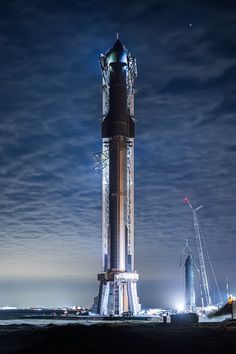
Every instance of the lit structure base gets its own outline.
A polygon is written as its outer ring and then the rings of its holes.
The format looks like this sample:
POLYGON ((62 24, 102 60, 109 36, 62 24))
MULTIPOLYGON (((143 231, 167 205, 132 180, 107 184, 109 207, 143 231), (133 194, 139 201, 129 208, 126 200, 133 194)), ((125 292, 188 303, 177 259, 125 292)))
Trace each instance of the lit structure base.
POLYGON ((101 315, 108 316, 121 316, 125 313, 129 313, 135 316, 141 311, 141 307, 137 293, 137 282, 139 277, 137 273, 125 272, 109 272, 105 273, 98 274, 98 280, 100 281, 99 292, 98 296, 94 300, 94 309, 96 313, 101 315))
POLYGON ((184 312, 187 313, 196 313, 197 309, 195 305, 185 305, 185 307, 184 312))
POLYGON ((235 320, 236 320, 236 300, 232 300, 232 319, 235 320))

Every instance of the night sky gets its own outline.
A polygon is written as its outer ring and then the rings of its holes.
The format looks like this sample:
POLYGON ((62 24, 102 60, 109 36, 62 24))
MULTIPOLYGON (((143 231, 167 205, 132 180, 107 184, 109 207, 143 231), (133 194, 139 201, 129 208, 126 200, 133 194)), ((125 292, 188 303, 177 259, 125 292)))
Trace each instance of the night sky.
MULTIPOLYGON (((117 32, 125 45, 137 59, 138 73, 135 111, 137 120, 135 162, 136 268, 140 275, 139 293, 143 307, 174 306, 179 296, 179 269, 180 255, 187 236, 194 255, 196 250, 191 211, 182 201, 187 194, 195 206, 204 205, 198 215, 218 281, 224 297, 226 280, 228 276, 230 291, 236 293, 236 218, 236 103, 236 8, 235 1, 198 1, 138 0, 134 1, 24 0, 1 0, 0 25, 0 305, 19 306, 90 305, 98 291, 97 273, 101 271, 101 176, 93 170, 93 153, 101 151, 100 119, 101 115, 101 76, 98 57, 112 46, 117 32)), ((213 300, 212 276, 209 274, 213 300)))

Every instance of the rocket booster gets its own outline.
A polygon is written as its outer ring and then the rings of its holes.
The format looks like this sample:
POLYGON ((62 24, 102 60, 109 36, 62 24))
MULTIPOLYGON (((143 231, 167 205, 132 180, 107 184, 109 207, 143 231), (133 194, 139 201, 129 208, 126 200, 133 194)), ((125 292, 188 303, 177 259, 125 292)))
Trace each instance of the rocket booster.
POLYGON ((100 282, 99 293, 94 302, 96 312, 102 315, 121 315, 125 312, 130 311, 136 316, 140 310, 140 305, 137 293, 137 283, 139 276, 134 268, 134 144, 135 130, 134 107, 134 81, 137 75, 136 62, 118 38, 112 48, 100 57, 100 62, 102 74, 102 100, 103 104, 102 113, 102 152, 95 156, 96 165, 100 174, 102 171, 102 273, 97 275, 100 282))
POLYGON ((103 109, 102 128, 103 148, 104 154, 108 155, 108 166, 103 172, 103 183, 104 187, 103 200, 103 265, 104 271, 133 271, 134 262, 133 257, 134 231, 133 172, 133 156, 135 129, 134 110, 133 106, 134 94, 133 82, 136 75, 136 63, 134 58, 129 54, 127 50, 118 38, 114 45, 106 54, 101 56, 100 60, 103 76, 103 109))

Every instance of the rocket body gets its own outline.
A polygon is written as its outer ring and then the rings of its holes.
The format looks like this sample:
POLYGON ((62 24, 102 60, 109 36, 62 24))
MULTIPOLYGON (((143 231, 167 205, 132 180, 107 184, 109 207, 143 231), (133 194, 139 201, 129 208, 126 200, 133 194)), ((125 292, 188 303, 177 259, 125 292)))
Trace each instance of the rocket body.
POLYGON ((195 300, 194 281, 194 265, 192 256, 189 254, 185 262, 185 311, 188 312, 194 312, 196 307, 195 304, 195 300))
POLYGON ((126 232, 127 225, 126 224, 127 211, 126 209, 127 197, 126 193, 127 189, 127 152, 125 139, 121 136, 116 137, 111 139, 110 146, 110 157, 109 172, 110 178, 109 201, 109 225, 110 247, 110 271, 125 271, 126 267, 125 256, 126 250, 125 246, 126 232))
POLYGON ((134 138, 134 119, 131 118, 132 111, 132 107, 130 107, 128 98, 130 88, 129 85, 129 61, 132 59, 128 55, 127 51, 119 40, 117 40, 112 48, 103 58, 104 62, 107 66, 107 79, 109 82, 108 92, 109 90, 109 102, 103 113, 102 130, 102 138, 120 136, 134 138))
POLYGON ((103 101, 102 124, 102 149, 101 162, 103 166, 102 171, 102 267, 103 273, 99 274, 100 288, 98 299, 97 312, 103 314, 119 315, 130 310, 137 315, 139 305, 137 296, 136 283, 139 275, 134 271, 134 141, 135 131, 134 108, 134 90, 133 85, 136 74, 136 61, 127 51, 119 39, 117 39, 112 49, 100 57, 102 73, 102 91, 103 101))
MULTIPOLYGON (((106 265, 104 264, 104 271, 131 271, 131 263, 133 254, 127 246, 133 243, 133 230, 130 230, 130 223, 128 219, 133 218, 133 214, 130 209, 134 207, 133 202, 133 180, 134 176, 133 169, 133 161, 130 161, 130 157, 133 157, 134 141, 134 119, 131 118, 132 107, 128 104, 129 79, 128 75, 129 71, 128 64, 129 59, 127 51, 118 39, 113 48, 104 56, 107 67, 107 77, 109 84, 105 96, 109 96, 108 105, 103 113, 102 130, 102 134, 104 150, 107 150, 108 161, 107 168, 103 172, 103 184, 109 183, 109 191, 105 189, 103 195, 104 213, 109 213, 105 217, 107 222, 103 224, 102 234, 107 247, 104 251, 104 255, 106 260, 106 265), (107 192, 110 192, 108 197, 107 192), (128 199, 131 197, 132 201, 128 199)), ((132 225, 135 220, 131 220, 132 225)))

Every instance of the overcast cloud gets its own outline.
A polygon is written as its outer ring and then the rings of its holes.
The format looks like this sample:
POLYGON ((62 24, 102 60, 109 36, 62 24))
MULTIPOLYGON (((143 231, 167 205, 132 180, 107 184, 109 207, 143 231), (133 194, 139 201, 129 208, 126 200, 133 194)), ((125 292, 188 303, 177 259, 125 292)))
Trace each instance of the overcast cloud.
POLYGON ((93 171, 93 153, 101 150, 100 124, 101 108, 101 76, 98 61, 99 54, 111 48, 117 31, 126 46, 137 59, 138 69, 136 104, 137 131, 136 140, 136 177, 136 267, 141 279, 139 285, 142 303, 146 306, 161 306, 170 304, 170 293, 178 292, 179 258, 187 236, 190 240, 191 249, 196 250, 190 209, 183 204, 183 196, 188 195, 194 205, 204 204, 204 209, 199 212, 202 228, 223 293, 225 288, 225 277, 229 278, 232 291, 236 291, 234 271, 235 267, 236 156, 235 125, 236 64, 235 59, 236 8, 233 1, 114 1, 42 1, 13 0, 1 2, 0 29, 0 271, 0 304, 16 305, 91 304, 98 288, 96 277, 101 264, 101 177, 93 171))

